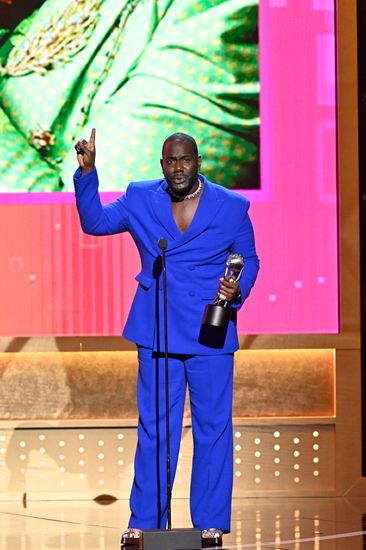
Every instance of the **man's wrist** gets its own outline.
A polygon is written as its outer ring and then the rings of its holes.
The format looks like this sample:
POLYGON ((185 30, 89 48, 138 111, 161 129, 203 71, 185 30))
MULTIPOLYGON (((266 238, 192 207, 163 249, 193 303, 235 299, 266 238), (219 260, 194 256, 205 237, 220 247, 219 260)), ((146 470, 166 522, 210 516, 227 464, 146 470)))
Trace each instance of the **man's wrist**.
POLYGON ((94 170, 94 166, 92 167, 82 167, 81 170, 81 175, 84 176, 93 171, 94 170))
POLYGON ((241 299, 241 290, 239 289, 238 293, 234 296, 232 302, 235 303, 240 303, 241 299))

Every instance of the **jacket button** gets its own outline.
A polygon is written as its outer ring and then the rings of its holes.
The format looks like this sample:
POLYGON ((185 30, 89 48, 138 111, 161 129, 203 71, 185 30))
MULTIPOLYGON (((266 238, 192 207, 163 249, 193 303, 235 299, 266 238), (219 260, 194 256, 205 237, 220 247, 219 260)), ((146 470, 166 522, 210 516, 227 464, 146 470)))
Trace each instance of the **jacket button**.
POLYGON ((187 268, 191 271, 193 271, 197 268, 194 266, 189 266, 189 268, 187 268))
POLYGON ((195 294, 195 291, 189 291, 188 295, 189 293, 189 296, 195 296, 196 292, 195 294))

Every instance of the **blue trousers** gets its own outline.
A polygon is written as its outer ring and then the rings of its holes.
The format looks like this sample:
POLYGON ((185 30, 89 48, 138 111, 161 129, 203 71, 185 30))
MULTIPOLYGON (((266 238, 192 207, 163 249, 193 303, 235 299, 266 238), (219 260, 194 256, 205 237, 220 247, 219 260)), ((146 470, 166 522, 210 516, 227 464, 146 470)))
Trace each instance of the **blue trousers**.
MULTIPOLYGON (((190 399, 194 448, 190 493, 190 507, 193 526, 199 529, 214 527, 230 532, 231 505, 233 474, 232 395, 233 381, 233 353, 212 356, 190 355, 169 355, 169 396, 170 422, 171 486, 174 481, 180 444, 186 387, 188 382, 190 399)), ((138 347, 139 367, 137 397, 139 414, 138 433, 138 441, 135 458, 135 474, 130 499, 131 515, 129 526, 142 529, 157 528, 165 528, 167 523, 166 468, 165 383, 164 356, 156 354, 150 349, 138 347)))

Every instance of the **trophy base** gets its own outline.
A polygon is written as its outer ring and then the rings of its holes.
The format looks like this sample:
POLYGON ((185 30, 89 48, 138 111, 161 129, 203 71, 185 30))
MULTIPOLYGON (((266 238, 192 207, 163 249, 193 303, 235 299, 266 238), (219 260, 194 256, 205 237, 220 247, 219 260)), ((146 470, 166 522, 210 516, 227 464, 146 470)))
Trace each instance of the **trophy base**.
POLYGON ((202 324, 205 325, 216 327, 226 330, 228 326, 231 316, 231 308, 228 306, 224 307, 223 305, 217 304, 208 304, 205 309, 202 324))
POLYGON ((202 323, 198 340, 201 345, 212 348, 219 349, 223 348, 225 342, 228 325, 231 317, 231 308, 216 304, 208 304, 205 309, 202 323))

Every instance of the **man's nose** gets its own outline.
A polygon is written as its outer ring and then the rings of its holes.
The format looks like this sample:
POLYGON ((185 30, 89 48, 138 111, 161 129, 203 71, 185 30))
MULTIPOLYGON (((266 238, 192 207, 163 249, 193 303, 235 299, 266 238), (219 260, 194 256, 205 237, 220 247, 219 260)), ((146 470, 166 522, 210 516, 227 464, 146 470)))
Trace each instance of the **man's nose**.
POLYGON ((183 171, 184 167, 183 169, 183 161, 181 159, 177 159, 175 169, 177 171, 183 171))

